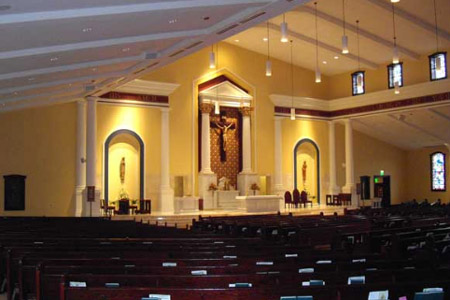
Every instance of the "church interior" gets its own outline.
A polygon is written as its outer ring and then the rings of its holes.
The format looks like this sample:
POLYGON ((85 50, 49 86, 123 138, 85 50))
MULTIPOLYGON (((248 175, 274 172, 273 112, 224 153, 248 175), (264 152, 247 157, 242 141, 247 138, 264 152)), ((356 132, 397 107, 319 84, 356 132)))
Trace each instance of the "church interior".
POLYGON ((447 54, 450 48, 450 0, 245 0, 215 1, 193 0, 94 0, 89 2, 45 0, 35 2, 4 0, 0 2, 0 148, 0 239, 0 300, 94 299, 111 300, 223 299, 336 300, 359 299, 450 299, 450 195, 448 174, 450 145, 450 84, 447 54))

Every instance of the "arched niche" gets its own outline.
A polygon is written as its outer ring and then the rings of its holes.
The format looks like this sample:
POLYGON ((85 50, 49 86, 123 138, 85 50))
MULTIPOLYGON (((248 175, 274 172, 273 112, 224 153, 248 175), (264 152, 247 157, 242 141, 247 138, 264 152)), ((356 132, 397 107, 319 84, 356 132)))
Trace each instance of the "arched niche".
POLYGON ((318 145, 312 140, 308 138, 299 140, 294 148, 294 188, 300 189, 298 191, 306 190, 310 196, 314 196, 318 204, 320 204, 320 151, 318 145), (303 177, 303 166, 306 161, 306 181, 303 177))
POLYGON ((105 142, 104 149, 104 198, 107 204, 111 200, 117 200, 118 196, 123 186, 128 192, 130 199, 144 199, 144 143, 140 136, 132 130, 122 129, 116 131, 109 135, 105 142), (123 185, 120 181, 120 162, 122 157, 125 157, 126 170, 125 175, 125 181, 123 185))

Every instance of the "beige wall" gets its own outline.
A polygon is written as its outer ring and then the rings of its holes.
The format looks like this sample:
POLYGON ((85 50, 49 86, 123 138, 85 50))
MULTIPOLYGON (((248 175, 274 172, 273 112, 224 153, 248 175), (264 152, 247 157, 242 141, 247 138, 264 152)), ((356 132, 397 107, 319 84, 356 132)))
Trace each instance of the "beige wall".
MULTIPOLYGON (((430 80, 429 69, 429 62, 428 55, 422 55, 419 60, 401 59, 403 67, 404 86, 407 86, 424 82, 428 82, 430 80)), ((329 99, 333 99, 352 96, 351 81, 351 75, 356 69, 354 71, 334 76, 328 78, 328 85, 329 89, 326 98, 329 99)), ((387 66, 391 62, 387 62, 385 65, 381 65, 379 68, 375 69, 362 68, 365 72, 366 93, 384 90, 388 89, 388 79, 387 66)), ((450 49, 445 50, 449 51, 450 49)))
POLYGON ((1 139, 0 156, 0 175, 17 174, 26 175, 26 194, 25 211, 4 211, 4 179, 0 178, 0 209, 1 215, 14 216, 52 216, 73 214, 74 208, 75 174, 76 103, 71 103, 30 109, 0 114, 0 135, 1 139))
POLYGON ((450 169, 448 148, 443 146, 441 147, 435 147, 416 150, 408 151, 407 156, 407 163, 408 161, 407 170, 408 175, 407 178, 407 199, 410 200, 415 199, 420 202, 426 198, 431 202, 436 201, 439 197, 443 202, 450 203, 449 178, 448 173, 450 169), (440 151, 446 154, 447 188, 447 192, 435 192, 431 191, 431 180, 430 157, 431 154, 438 151, 440 151))

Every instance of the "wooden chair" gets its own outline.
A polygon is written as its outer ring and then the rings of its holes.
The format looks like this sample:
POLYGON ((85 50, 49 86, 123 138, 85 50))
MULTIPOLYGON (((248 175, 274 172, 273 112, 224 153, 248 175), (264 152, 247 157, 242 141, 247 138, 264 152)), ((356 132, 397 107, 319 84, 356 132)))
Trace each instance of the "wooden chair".
POLYGON ((101 209, 104 215, 109 216, 111 216, 115 211, 115 206, 113 205, 106 205, 106 201, 103 199, 100 200, 101 205, 101 209))
POLYGON ((331 194, 327 194, 326 197, 326 203, 327 207, 329 205, 333 205, 332 196, 331 194))
POLYGON ((293 193, 293 204, 295 205, 296 209, 300 203, 300 193, 298 189, 294 189, 292 195, 293 193))
POLYGON ((301 200, 300 198, 300 203, 304 205, 305 209, 308 203, 310 203, 312 209, 313 203, 312 205, 312 201, 308 200, 307 194, 306 191, 302 191, 300 196, 301 200))
POLYGON ((144 214, 151 214, 151 200, 149 199, 144 199, 139 201, 139 209, 135 211, 137 212, 135 213, 144 214))
POLYGON ((339 201, 341 205, 351 205, 351 194, 347 194, 341 193, 339 195, 339 201))
POLYGON ((118 214, 122 215, 126 215, 129 214, 129 200, 127 199, 122 199, 120 200, 119 201, 119 207, 118 214))
POLYGON ((288 191, 286 191, 284 195, 285 205, 285 209, 287 204, 289 208, 292 204, 292 197, 290 192, 288 191))

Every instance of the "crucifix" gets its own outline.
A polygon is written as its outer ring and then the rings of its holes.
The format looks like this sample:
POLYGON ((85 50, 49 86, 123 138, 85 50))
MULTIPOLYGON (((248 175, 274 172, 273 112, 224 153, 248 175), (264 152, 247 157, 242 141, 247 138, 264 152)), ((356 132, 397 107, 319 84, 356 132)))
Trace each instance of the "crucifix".
POLYGON ((211 122, 211 127, 215 129, 215 132, 219 135, 220 151, 220 158, 221 162, 225 162, 226 160, 227 142, 229 131, 229 130, 233 130, 237 128, 234 122, 228 122, 226 117, 226 113, 223 111, 220 112, 220 117, 219 121, 215 121, 211 122))

